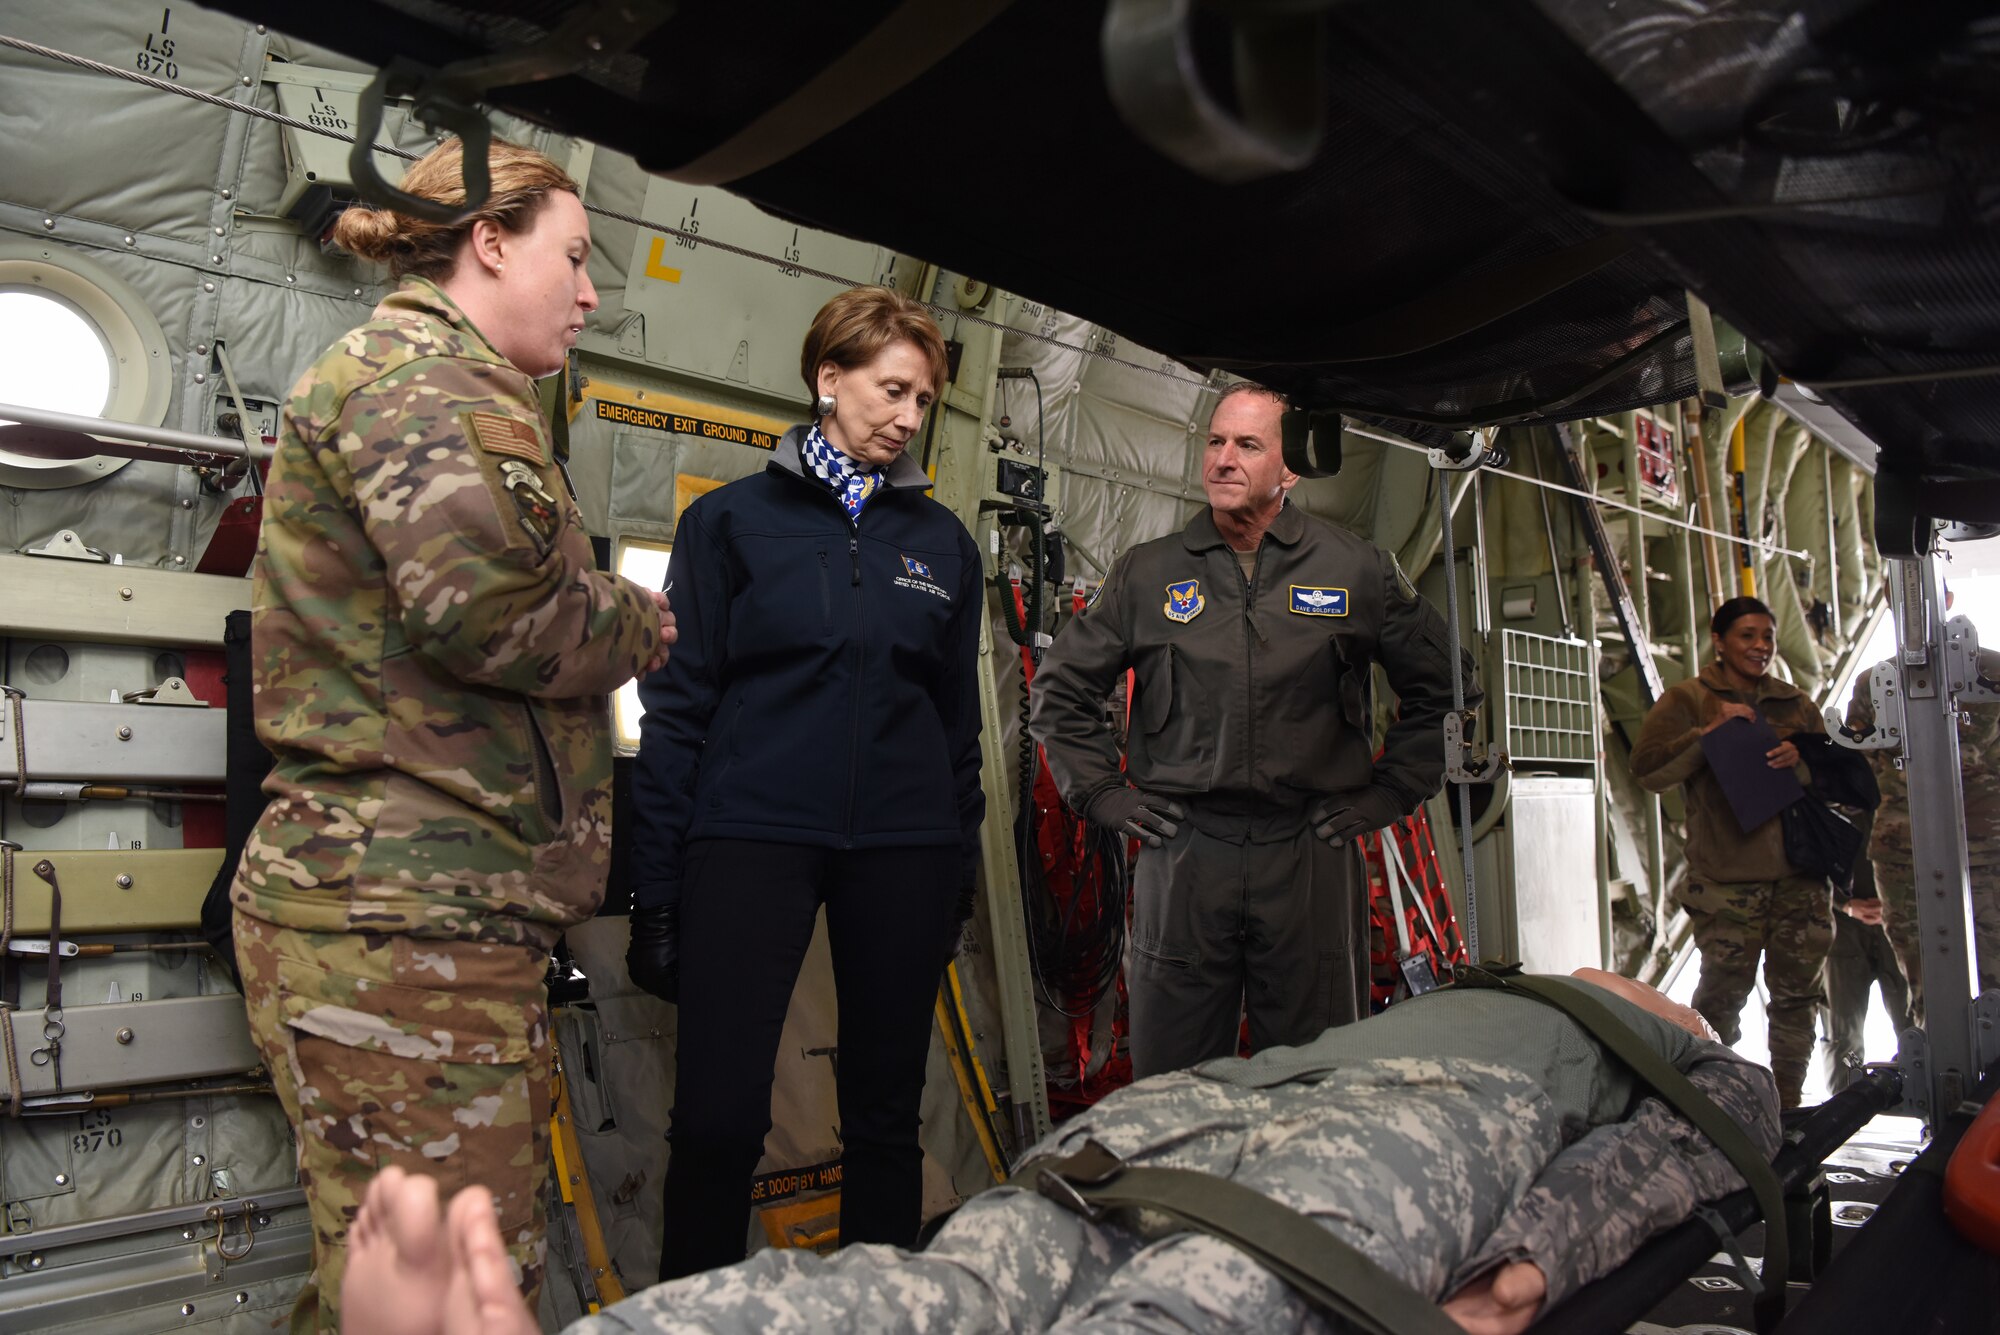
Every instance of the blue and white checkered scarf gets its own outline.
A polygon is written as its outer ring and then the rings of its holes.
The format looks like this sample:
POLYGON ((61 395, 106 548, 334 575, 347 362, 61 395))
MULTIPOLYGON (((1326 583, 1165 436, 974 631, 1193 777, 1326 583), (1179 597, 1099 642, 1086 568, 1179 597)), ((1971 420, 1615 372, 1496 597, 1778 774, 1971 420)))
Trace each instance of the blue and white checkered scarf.
POLYGON ((884 484, 880 472, 864 468, 829 443, 816 423, 809 431, 801 447, 802 462, 819 478, 831 488, 852 519, 857 520, 865 502, 884 484))

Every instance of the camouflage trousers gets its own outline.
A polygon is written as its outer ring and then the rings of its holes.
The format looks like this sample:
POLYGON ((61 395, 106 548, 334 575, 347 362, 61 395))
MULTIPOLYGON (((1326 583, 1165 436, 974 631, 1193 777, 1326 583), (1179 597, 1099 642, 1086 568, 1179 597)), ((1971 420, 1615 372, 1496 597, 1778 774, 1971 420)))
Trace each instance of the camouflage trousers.
POLYGON ((1791 877, 1776 881, 1733 883, 1690 882, 1678 894, 1678 902, 1687 911, 1701 956, 1701 975, 1691 1004, 1707 1018, 1726 1043, 1734 1044, 1741 1036, 1740 1011, 1754 985, 1759 956, 1764 958, 1764 977, 1770 998, 1767 1010, 1771 1066, 1784 1108, 1796 1107, 1815 1042, 1814 1014, 1821 1001, 1820 973, 1834 936, 1830 893, 1822 877, 1791 877))
MULTIPOLYGON (((1910 984, 1912 1023, 1923 1023, 1923 957, 1915 897, 1915 873, 1912 865, 1874 858, 1873 867, 1879 892, 1884 902, 1884 925, 1910 984)), ((1970 869, 1978 990, 2000 988, 2000 866, 1975 866, 1970 869)))
POLYGON ((1834 913, 1835 938, 1824 965, 1829 1038, 1827 1066, 1829 1092, 1838 1094, 1854 1079, 1856 1067, 1867 1059, 1863 1037, 1871 990, 1879 986, 1885 1009, 1899 1032, 1910 1025, 1911 992, 1894 947, 1882 926, 1865 923, 1844 913, 1834 913))
POLYGON ((373 1175, 391 1164, 438 1179, 442 1197, 477 1182, 495 1194, 499 1225, 532 1308, 544 1267, 544 1188, 548 1173, 551 1082, 543 952, 532 947, 429 940, 405 936, 304 932, 281 928, 238 911, 234 931, 250 1026, 296 1135, 300 1176, 314 1225, 314 1271, 292 1315, 294 1335, 336 1331, 349 1228, 373 1175))

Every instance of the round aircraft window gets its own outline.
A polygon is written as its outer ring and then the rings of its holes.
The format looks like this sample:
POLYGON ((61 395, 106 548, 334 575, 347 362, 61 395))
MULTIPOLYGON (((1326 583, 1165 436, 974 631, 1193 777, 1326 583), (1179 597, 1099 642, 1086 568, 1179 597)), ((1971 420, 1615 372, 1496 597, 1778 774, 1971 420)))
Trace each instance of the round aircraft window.
POLYGON ((111 354, 94 326, 72 305, 48 294, 18 290, 0 291, 0 402, 87 416, 101 415, 108 401, 112 378, 111 354))
MULTIPOLYGON (((151 426, 164 420, 170 394, 166 341, 157 321, 134 289, 88 257, 56 246, 12 239, 0 241, 0 403, 151 426)), ((40 489, 71 486, 107 477, 130 461, 113 455, 78 455, 60 433, 43 439, 22 435, 10 445, 8 437, 26 428, 0 429, 0 485, 40 489)))

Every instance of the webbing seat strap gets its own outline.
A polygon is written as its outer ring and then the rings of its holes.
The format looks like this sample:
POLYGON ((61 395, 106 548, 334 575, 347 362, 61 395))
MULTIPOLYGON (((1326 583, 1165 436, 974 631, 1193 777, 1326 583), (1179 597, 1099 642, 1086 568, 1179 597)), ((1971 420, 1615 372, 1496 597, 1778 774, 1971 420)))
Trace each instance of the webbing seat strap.
POLYGON ((1457 972, 1460 985, 1487 986, 1536 998, 1561 1010, 1631 1069, 1635 1077, 1695 1126, 1724 1155, 1749 1186, 1766 1223, 1761 1292, 1752 1299, 1758 1329, 1769 1330, 1784 1316, 1790 1254, 1783 1189, 1773 1168, 1740 1125, 1697 1088, 1680 1070, 1644 1041, 1588 985, 1558 977, 1462 968, 1457 972))
POLYGON ((1308 1302, 1372 1335, 1462 1335, 1462 1329, 1435 1304, 1311 1218, 1248 1187, 1210 1173, 1184 1169, 1129 1166, 1093 1139, 1072 1155, 1034 1160, 1022 1167, 1013 1180, 1096 1222, 1114 1209, 1137 1208, 1158 1212, 1193 1230, 1205 1233, 1238 1247, 1297 1290, 1308 1302))

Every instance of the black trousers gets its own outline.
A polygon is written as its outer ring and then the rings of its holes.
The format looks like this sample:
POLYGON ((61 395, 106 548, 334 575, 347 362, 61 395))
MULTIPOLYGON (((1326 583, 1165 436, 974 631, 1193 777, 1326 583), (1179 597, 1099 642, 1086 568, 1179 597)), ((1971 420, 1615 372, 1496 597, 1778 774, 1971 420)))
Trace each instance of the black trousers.
POLYGON ((920 1225, 922 1154, 918 1139, 931 1019, 954 916, 960 852, 956 846, 847 851, 719 838, 690 842, 683 885, 677 1074, 666 1181, 662 1281, 733 1263, 745 1256, 752 1178, 770 1127, 775 1060, 789 1001, 822 903, 826 910, 838 1012, 837 1100, 842 1142, 841 1241, 912 1245, 920 1225))

